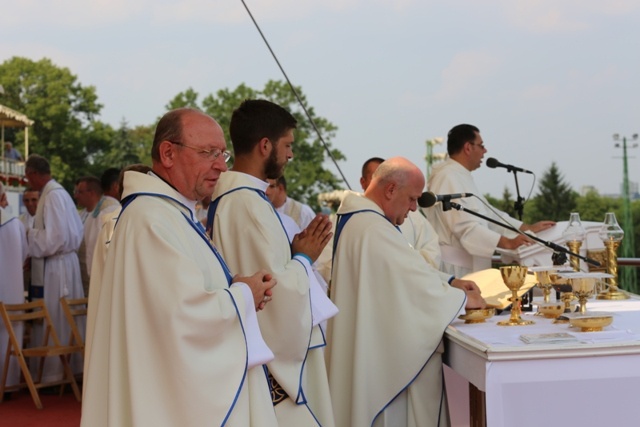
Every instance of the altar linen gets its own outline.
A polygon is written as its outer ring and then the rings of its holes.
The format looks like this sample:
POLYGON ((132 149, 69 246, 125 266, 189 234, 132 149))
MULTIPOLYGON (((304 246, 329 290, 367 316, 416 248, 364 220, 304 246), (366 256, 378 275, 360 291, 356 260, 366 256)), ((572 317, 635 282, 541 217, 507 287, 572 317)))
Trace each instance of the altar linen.
POLYGON ((330 389, 337 426, 413 426, 428 427, 448 424, 442 380, 441 342, 445 328, 455 317, 466 301, 463 291, 449 286, 432 266, 428 265, 420 253, 407 244, 407 240, 385 215, 382 209, 370 198, 352 192, 346 196, 338 210, 338 224, 335 239, 332 280, 332 298, 341 313, 329 321, 327 356, 330 389), (400 399, 405 399, 406 408, 395 408, 400 399))

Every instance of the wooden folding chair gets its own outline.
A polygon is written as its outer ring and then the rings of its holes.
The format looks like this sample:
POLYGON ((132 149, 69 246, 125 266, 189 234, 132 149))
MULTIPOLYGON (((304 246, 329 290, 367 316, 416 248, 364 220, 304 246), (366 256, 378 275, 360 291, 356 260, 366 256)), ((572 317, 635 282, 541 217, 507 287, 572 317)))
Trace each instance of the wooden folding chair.
POLYGON ((39 299, 30 303, 18 304, 5 304, 0 301, 0 314, 9 335, 9 341, 6 351, 6 357, 0 389, 0 402, 2 402, 5 391, 13 391, 27 387, 29 390, 37 408, 41 410, 43 406, 38 393, 38 389, 57 385, 70 384, 77 400, 81 402, 81 394, 67 359, 67 355, 82 352, 83 347, 79 345, 61 345, 43 300, 39 299), (13 324, 17 322, 25 323, 29 321, 43 321, 44 336, 42 346, 23 349, 16 337, 13 324), (64 378, 58 381, 50 382, 42 382, 42 378, 45 358, 55 356, 60 357, 64 370, 64 378), (10 359, 11 355, 17 358, 25 381, 6 388, 6 383, 10 359), (34 382, 25 358, 40 358, 39 368, 36 381, 34 382))
POLYGON ((69 346, 78 345, 82 347, 82 354, 84 357, 84 340, 76 322, 76 317, 81 316, 85 316, 86 318, 87 312, 88 298, 69 299, 62 297, 60 301, 65 317, 71 328, 71 331, 68 343, 69 346))

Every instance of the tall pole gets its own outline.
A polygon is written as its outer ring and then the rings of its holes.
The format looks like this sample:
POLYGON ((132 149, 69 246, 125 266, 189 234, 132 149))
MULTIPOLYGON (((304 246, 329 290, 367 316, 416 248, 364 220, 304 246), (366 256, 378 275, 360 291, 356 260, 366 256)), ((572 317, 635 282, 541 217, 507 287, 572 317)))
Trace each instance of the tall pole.
POLYGON ((432 139, 426 140, 426 154, 425 158, 426 164, 426 171, 425 176, 427 181, 429 179, 433 163, 437 161, 445 159, 445 154, 441 153, 433 154, 433 148, 434 146, 443 142, 443 137, 437 137, 432 139))
MULTIPOLYGON (((623 198, 622 227, 624 231, 624 237, 622 243, 622 257, 631 258, 635 256, 634 230, 630 199, 630 193, 628 175, 627 136, 622 136, 623 162, 623 183, 622 194, 623 198)), ((633 293, 639 294, 639 289, 637 281, 637 273, 635 267, 626 267, 621 269, 620 279, 620 284, 622 288, 633 293)), ((634 134, 631 140, 636 140, 638 135, 634 134)), ((619 138, 616 133, 614 140, 619 138)), ((634 143, 633 148, 638 146, 634 143)))

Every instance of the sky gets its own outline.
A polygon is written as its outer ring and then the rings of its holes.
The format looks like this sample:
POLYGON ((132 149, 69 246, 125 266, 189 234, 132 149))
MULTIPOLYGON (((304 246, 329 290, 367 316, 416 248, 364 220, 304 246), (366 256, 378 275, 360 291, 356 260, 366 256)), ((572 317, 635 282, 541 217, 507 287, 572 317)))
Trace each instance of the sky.
MULTIPOLYGON (((603 194, 619 193, 623 174, 622 148, 616 148, 612 134, 630 137, 640 131, 640 1, 634 0, 314 0, 245 0, 293 85, 300 86, 314 112, 339 127, 331 143, 348 158, 338 164, 351 187, 358 190, 361 165, 369 157, 405 156, 425 171, 426 140, 445 136, 454 125, 467 122, 480 128, 489 157, 533 171, 534 175, 517 174, 521 196, 526 197, 532 188, 534 196, 543 173, 555 162, 568 183, 578 192, 584 186, 594 186, 603 194)), ((131 126, 152 124, 164 112, 166 104, 178 93, 192 87, 202 98, 221 89, 233 89, 243 83, 260 91, 268 80, 285 80, 240 0, 0 0, 0 63, 16 55, 38 61, 46 56, 58 66, 69 68, 83 86, 95 86, 103 110, 99 119, 118 128, 123 119, 131 126)), ((500 198, 505 187, 516 194, 514 174, 484 166, 473 173, 481 191, 500 198)), ((639 183, 638 149, 629 141, 629 180, 639 183)), ((434 153, 447 151, 445 145, 435 145, 434 153)), ((327 167, 338 176, 338 168, 328 163, 327 167)))

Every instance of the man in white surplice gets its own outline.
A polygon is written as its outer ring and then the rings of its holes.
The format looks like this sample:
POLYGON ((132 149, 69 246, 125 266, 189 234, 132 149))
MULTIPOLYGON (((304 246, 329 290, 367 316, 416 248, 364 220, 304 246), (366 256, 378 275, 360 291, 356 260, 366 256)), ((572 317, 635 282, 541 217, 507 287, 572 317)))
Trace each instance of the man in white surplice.
POLYGON ((405 221, 409 211, 417 210, 417 200, 424 188, 424 177, 419 169, 405 158, 392 158, 382 163, 374 173, 372 182, 364 195, 353 193, 347 195, 339 208, 332 278, 332 298, 341 313, 329 321, 327 360, 331 394, 337 426, 436 426, 449 424, 442 382, 441 341, 445 329, 463 307, 481 307, 485 304, 478 291, 462 290, 449 286, 418 252, 409 245, 397 227, 405 221))
MULTIPOLYGON (((27 246, 25 230, 23 224, 18 218, 7 215, 4 210, 7 204, 4 186, 0 182, 0 270, 2 277, 0 288, 0 300, 6 304, 19 304, 24 302, 23 273, 23 264, 27 257, 27 246)), ((7 374, 6 386, 10 386, 18 383, 20 376, 20 368, 16 357, 12 357, 7 374)), ((0 366, 4 367, 6 352, 9 336, 2 320, 0 318, 0 366)), ((15 324, 14 329, 17 340, 22 344, 23 334, 23 324, 15 324)))
POLYGON ((222 175, 213 195, 209 210, 207 223, 215 243, 233 270, 241 274, 261 266, 273 272, 278 282, 273 302, 257 316, 266 341, 275 354, 275 359, 267 364, 272 381, 275 410, 280 427, 334 426, 324 359, 325 338, 318 324, 325 320, 317 315, 322 312, 321 305, 328 301, 325 295, 312 293, 310 276, 314 274, 311 267, 332 235, 331 224, 326 215, 317 215, 303 232, 295 236, 290 243, 277 213, 265 193, 268 185, 266 179, 274 179, 281 175, 292 153, 296 120, 288 111, 274 103, 264 100, 246 100, 234 111, 230 124, 230 135, 233 145, 235 158, 232 170, 222 175))
MULTIPOLYGON (((442 270, 460 277, 469 273, 491 268, 491 258, 497 247, 508 249, 515 249, 532 241, 521 234, 517 234, 469 213, 455 210, 443 211, 440 203, 429 210, 432 224, 439 237, 442 254, 442 270)), ((445 161, 434 166, 428 185, 429 190, 437 194, 470 193, 476 196, 462 199, 457 202, 466 208, 502 222, 506 219, 512 226, 523 231, 539 232, 555 225, 554 221, 541 221, 531 225, 525 224, 494 208, 495 213, 484 205, 488 203, 474 182, 471 172, 481 166, 483 156, 487 151, 478 128, 472 125, 462 124, 456 126, 449 131, 447 141, 447 149, 449 156, 445 161)))
POLYGON ((223 132, 218 123, 200 111, 184 108, 167 112, 158 123, 152 148, 153 169, 148 174, 132 171, 125 172, 122 210, 107 250, 100 286, 91 290, 99 292, 96 303, 89 308, 97 310, 90 332, 91 351, 88 355, 81 423, 82 427, 177 426, 277 426, 263 363, 271 360, 273 354, 263 342, 256 318, 256 310, 262 310, 270 300, 275 281, 265 269, 246 277, 233 276, 195 217, 196 201, 211 194, 229 159, 223 132))
MULTIPOLYGON (((52 178, 49 162, 43 157, 35 154, 26 159, 25 174, 32 188, 41 192, 35 216, 34 228, 27 230, 28 250, 31 256, 31 285, 30 294, 32 298, 44 298, 46 305, 59 338, 62 342, 66 342, 70 335, 70 327, 64 315, 59 301, 61 297, 73 299, 84 297, 77 251, 80 246, 83 235, 82 223, 72 199, 68 192, 52 178)), ((63 368, 59 358, 49 357, 45 363, 43 381, 54 381, 62 378, 63 368)), ((43 335, 42 325, 34 325, 31 341, 32 346, 40 345, 43 335)), ((72 370, 77 373, 82 372, 82 361, 80 355, 73 355, 71 361, 72 370)), ((84 336, 84 319, 77 319, 80 331, 84 336)), ((38 360, 34 360, 31 368, 37 369, 38 360)))

